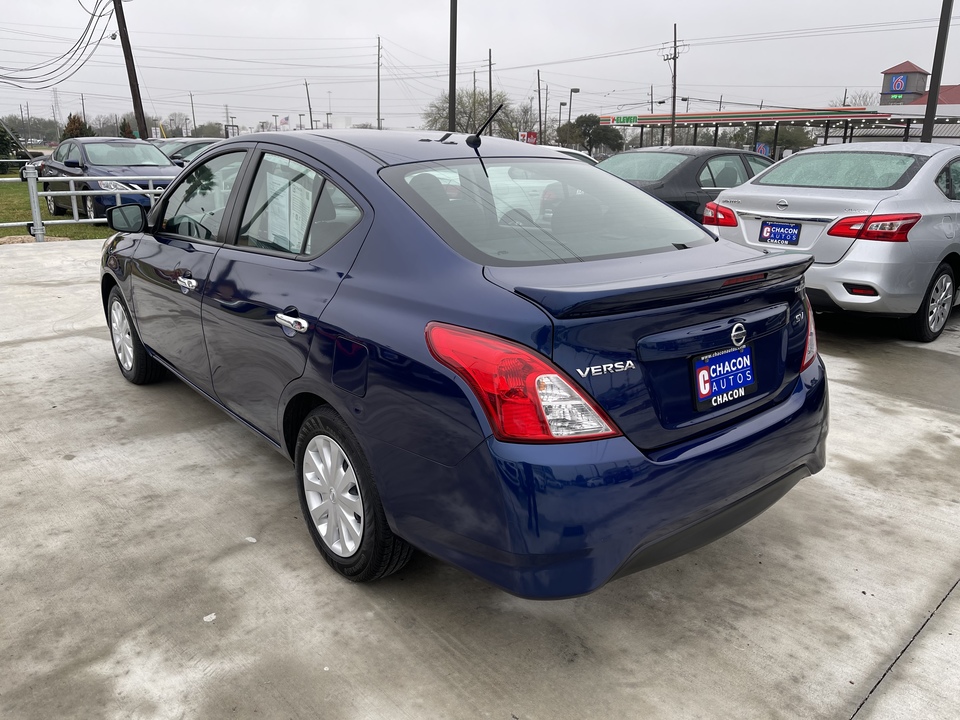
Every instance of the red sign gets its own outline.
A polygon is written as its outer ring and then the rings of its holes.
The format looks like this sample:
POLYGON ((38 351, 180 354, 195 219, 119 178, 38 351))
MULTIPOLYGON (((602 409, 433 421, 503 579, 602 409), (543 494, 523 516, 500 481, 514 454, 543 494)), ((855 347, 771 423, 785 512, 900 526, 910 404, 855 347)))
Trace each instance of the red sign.
POLYGON ((520 132, 518 139, 522 142, 530 144, 537 144, 538 134, 536 131, 530 131, 526 132, 520 132))

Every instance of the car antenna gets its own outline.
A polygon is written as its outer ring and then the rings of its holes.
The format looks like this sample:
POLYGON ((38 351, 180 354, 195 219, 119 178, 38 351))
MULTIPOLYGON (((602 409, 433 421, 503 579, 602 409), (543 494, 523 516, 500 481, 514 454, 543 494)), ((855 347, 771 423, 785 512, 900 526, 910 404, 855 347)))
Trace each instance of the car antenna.
POLYGON ((483 132, 503 107, 502 102, 475 134, 469 135, 466 139, 466 144, 474 150, 481 164, 481 166, 486 176, 489 177, 479 151, 482 139, 481 137, 483 132))

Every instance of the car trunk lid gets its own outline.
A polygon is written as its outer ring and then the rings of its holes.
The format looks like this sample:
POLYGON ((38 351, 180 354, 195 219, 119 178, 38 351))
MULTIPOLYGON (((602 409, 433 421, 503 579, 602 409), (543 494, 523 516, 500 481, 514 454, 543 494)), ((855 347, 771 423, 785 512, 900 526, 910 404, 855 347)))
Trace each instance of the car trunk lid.
POLYGON ((807 326, 802 291, 802 274, 812 260, 807 256, 782 253, 764 255, 722 242, 670 253, 575 264, 484 268, 488 279, 542 307, 553 319, 554 333, 552 360, 589 394, 632 442, 645 451, 657 449, 715 430, 782 400, 794 386, 803 358, 807 326))

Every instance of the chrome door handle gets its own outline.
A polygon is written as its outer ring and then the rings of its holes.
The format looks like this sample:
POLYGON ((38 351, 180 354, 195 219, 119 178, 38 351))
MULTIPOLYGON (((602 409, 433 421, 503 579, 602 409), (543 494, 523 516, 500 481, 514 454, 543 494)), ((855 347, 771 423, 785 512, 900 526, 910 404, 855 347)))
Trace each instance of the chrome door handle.
POLYGON ((275 316, 275 321, 282 326, 293 330, 299 333, 305 333, 309 326, 308 322, 303 319, 278 313, 275 316))
POLYGON ((177 279, 177 284, 182 288, 186 290, 195 290, 197 287, 197 281, 191 278, 180 276, 177 279))

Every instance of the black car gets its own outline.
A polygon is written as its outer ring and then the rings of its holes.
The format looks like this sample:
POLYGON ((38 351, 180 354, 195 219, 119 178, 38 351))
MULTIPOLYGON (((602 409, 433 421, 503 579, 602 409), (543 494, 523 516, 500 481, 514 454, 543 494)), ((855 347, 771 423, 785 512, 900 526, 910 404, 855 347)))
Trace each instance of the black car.
POLYGON ((731 148, 707 146, 663 146, 629 150, 602 161, 596 166, 625 180, 683 212, 698 222, 702 221, 705 204, 716 199, 721 190, 739 185, 773 164, 771 159, 757 153, 731 148))
MULTIPOLYGON (((93 190, 119 192, 133 190, 163 189, 182 169, 151 143, 138 139, 98 137, 72 138, 62 142, 44 163, 40 173, 44 191, 70 191, 68 180, 72 178, 106 178, 99 180, 81 180, 75 183, 75 190, 93 190)), ((121 204, 136 203, 150 208, 152 198, 147 194, 98 195, 87 195, 82 198, 81 214, 90 219, 104 216, 106 208, 116 205, 118 196, 121 204)), ((46 196, 47 210, 53 215, 61 215, 72 208, 72 196, 46 196)))

